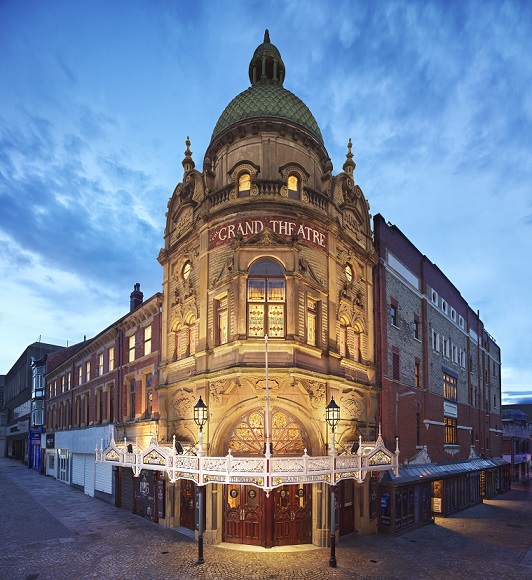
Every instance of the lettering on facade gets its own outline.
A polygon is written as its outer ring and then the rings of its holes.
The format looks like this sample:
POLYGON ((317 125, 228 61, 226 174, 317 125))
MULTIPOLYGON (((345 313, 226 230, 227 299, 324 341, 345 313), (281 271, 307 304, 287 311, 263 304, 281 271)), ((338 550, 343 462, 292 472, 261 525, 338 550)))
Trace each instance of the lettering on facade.
POLYGON ((327 239, 325 233, 317 229, 311 227, 297 220, 289 220, 281 218, 274 218, 270 219, 253 219, 237 221, 222 225, 211 231, 209 241, 209 248, 212 249, 230 242, 238 236, 247 239, 252 236, 259 233, 266 227, 270 228, 273 232, 288 239, 297 236, 299 241, 303 241, 322 249, 326 250, 327 246, 327 239))
POLYGON ((355 233, 359 231, 361 224, 353 212, 345 211, 344 214, 344 227, 349 230, 355 233))

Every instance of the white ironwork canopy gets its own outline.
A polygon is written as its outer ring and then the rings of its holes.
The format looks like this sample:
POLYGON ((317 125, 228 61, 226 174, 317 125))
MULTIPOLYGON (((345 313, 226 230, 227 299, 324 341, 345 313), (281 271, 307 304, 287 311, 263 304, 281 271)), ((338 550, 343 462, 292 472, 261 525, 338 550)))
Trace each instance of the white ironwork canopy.
POLYGON ((386 449, 380 431, 377 440, 373 442, 365 441, 360 437, 358 450, 355 454, 332 455, 313 457, 308 455, 306 449, 302 457, 284 456, 277 457, 269 455, 249 457, 233 456, 230 450, 225 457, 212 457, 190 452, 179 454, 176 450, 174 435, 173 444, 157 442, 155 435, 146 449, 140 449, 137 441, 134 447, 124 439, 122 443, 116 443, 113 437, 108 447, 103 450, 103 443, 95 449, 96 463, 103 463, 132 469, 134 476, 138 477, 142 470, 154 470, 167 473, 171 483, 181 479, 191 480, 199 486, 204 486, 211 483, 253 485, 269 493, 272 489, 283 485, 298 484, 325 483, 332 486, 345 479, 354 479, 361 484, 369 472, 393 471, 397 478, 399 471, 399 451, 397 441, 395 453, 386 449))

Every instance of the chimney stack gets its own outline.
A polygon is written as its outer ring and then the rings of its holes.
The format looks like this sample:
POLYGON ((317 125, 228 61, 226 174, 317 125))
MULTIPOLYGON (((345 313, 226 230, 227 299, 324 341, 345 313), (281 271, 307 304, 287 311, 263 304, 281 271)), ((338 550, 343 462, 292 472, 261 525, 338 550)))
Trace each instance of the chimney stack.
POLYGON ((132 311, 136 308, 143 303, 143 294, 140 290, 140 285, 141 284, 137 283, 134 285, 134 289, 130 296, 130 311, 132 311))

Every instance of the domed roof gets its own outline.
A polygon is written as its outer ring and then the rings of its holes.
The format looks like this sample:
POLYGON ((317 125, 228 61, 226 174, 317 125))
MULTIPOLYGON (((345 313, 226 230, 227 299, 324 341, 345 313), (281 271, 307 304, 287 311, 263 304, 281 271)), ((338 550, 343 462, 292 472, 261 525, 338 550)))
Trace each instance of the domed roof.
POLYGON ((323 139, 318 125, 314 117, 306 105, 295 95, 283 87, 285 68, 278 49, 270 43, 269 34, 266 29, 263 43, 256 48, 249 67, 249 75, 252 86, 235 97, 224 110, 219 119, 212 134, 211 141, 226 128, 240 121, 249 119, 266 117, 286 119, 295 122, 310 131, 323 144, 323 139))

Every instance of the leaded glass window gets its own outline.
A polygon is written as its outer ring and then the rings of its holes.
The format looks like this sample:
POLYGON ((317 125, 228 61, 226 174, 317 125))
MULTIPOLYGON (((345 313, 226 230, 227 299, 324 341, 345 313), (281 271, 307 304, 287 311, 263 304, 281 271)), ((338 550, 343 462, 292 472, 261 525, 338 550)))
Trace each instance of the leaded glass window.
POLYGON ((247 293, 248 337, 263 337, 267 334, 270 338, 283 338, 285 334, 285 318, 286 284, 282 267, 275 261, 268 259, 263 259, 253 264, 249 271, 247 293))
MULTIPOLYGON (((293 417, 281 411, 271 413, 271 437, 274 455, 303 455, 305 448, 309 448, 302 426, 297 423, 293 417)), ((264 415, 262 410, 253 412, 241 418, 235 429, 231 434, 229 446, 234 454, 247 455, 257 454, 262 455, 264 448, 265 438, 264 415)))

